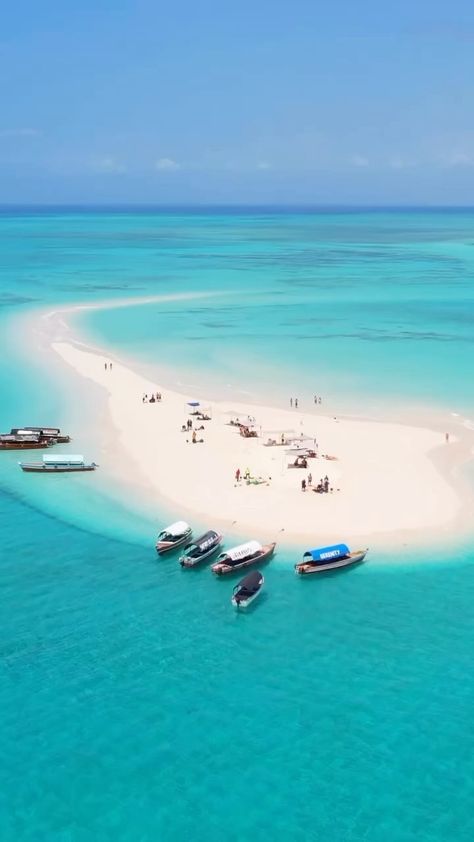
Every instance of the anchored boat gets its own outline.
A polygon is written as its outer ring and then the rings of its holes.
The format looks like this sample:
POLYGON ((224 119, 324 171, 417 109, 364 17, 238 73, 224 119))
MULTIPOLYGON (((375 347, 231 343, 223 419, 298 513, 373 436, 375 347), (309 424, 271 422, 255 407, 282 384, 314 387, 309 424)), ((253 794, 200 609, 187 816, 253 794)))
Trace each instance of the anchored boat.
POLYGON ((156 547, 157 551, 160 555, 180 547, 189 544, 192 534, 192 529, 185 521, 179 521, 170 525, 161 531, 156 542, 156 547))
POLYGON ((181 566, 186 567, 192 567, 210 558, 218 549, 222 542, 222 535, 214 530, 209 530, 194 541, 186 548, 186 552, 181 556, 180 561, 181 566))
POLYGON ((258 571, 251 571, 234 587, 231 600, 232 604, 238 608, 246 608, 257 597, 263 588, 264 580, 263 574, 258 571))
POLYGON ((22 470, 26 472, 53 473, 87 471, 94 471, 98 465, 94 462, 90 463, 86 463, 83 455, 77 455, 65 454, 67 455, 43 456, 42 462, 30 462, 32 463, 20 462, 19 464, 22 470))
POLYGON ((311 550, 304 553, 303 560, 295 565, 295 572, 299 575, 306 575, 315 573, 319 573, 344 567, 363 561, 368 551, 368 549, 351 552, 345 543, 311 550))
POLYGON ((11 435, 18 435, 26 431, 30 432, 51 443, 69 443, 71 439, 69 435, 61 434, 60 428, 40 427, 30 426, 26 428, 11 428, 11 435))
POLYGON ((30 430, 20 430, 16 433, 4 434, 0 435, 0 450, 17 450, 46 448, 56 442, 49 441, 38 434, 30 430))
POLYGON ((212 572, 218 575, 224 575, 254 564, 260 562, 270 559, 274 552, 276 545, 276 541, 263 546, 257 541, 253 540, 235 547, 221 553, 216 562, 211 568, 212 572))

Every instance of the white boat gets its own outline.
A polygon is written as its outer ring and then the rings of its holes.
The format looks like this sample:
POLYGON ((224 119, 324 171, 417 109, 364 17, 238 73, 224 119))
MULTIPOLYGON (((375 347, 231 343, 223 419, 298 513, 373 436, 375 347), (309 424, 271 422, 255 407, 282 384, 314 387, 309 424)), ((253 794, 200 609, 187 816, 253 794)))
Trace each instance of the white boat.
POLYGON ((264 582, 263 574, 258 571, 250 571, 233 589, 231 601, 236 608, 245 608, 253 602, 262 590, 264 582))
POLYGON ((254 564, 260 562, 264 561, 272 557, 276 546, 276 541, 263 546, 259 541, 253 540, 225 551, 219 556, 215 564, 212 565, 211 570, 218 575, 224 575, 254 564))
POLYGON ((157 553, 162 554, 188 544, 192 535, 192 529, 185 521, 178 521, 168 526, 159 533, 156 544, 157 553))
POLYGON ((57 454, 53 456, 43 455, 42 462, 30 462, 32 463, 20 462, 19 464, 22 470, 26 472, 52 473, 69 472, 91 471, 95 470, 98 465, 94 462, 90 463, 86 463, 83 455, 66 454, 62 455, 57 454))
POLYGON ((355 564, 363 561, 368 551, 368 549, 351 552, 346 544, 340 544, 306 551, 303 556, 303 560, 295 565, 295 573, 298 575, 307 575, 329 571, 355 564))

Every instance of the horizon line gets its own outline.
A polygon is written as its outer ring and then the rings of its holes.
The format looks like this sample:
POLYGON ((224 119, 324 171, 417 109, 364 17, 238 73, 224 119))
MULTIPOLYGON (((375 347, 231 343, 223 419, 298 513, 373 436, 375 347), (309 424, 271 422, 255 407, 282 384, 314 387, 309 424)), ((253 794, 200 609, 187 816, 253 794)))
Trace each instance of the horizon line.
POLYGON ((299 210, 427 210, 474 210, 474 204, 465 204, 451 203, 447 204, 391 203, 384 204, 376 203, 323 203, 295 202, 273 203, 233 202, 193 202, 189 203, 177 202, 158 203, 154 202, 87 202, 83 201, 75 202, 0 202, 0 212, 5 210, 26 209, 140 209, 169 210, 218 209, 299 210))

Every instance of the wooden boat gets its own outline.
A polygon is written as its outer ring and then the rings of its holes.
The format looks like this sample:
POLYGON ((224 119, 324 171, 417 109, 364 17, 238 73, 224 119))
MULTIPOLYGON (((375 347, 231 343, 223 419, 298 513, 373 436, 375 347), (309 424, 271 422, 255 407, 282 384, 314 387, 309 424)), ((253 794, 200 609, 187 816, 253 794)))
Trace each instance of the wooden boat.
POLYGON ((44 456, 42 462, 30 462, 32 463, 20 462, 19 464, 22 470, 26 472, 53 473, 68 472, 93 471, 99 466, 94 463, 86 463, 82 455, 78 455, 64 454, 66 455, 44 456))
POLYGON ((44 449, 50 446, 51 442, 41 438, 35 434, 20 436, 9 434, 0 435, 0 450, 16 450, 39 449, 44 449))
POLYGON ((187 546, 190 542, 192 531, 191 527, 184 521, 178 521, 168 526, 159 533, 156 544, 157 553, 162 554, 183 546, 187 546))
POLYGON ((11 428, 11 435, 16 435, 20 434, 26 430, 29 432, 36 434, 41 438, 52 443, 69 443, 71 440, 70 436, 62 434, 60 428, 38 427, 29 427, 25 428, 11 428))
POLYGON ((254 564, 260 562, 270 559, 273 555, 276 545, 276 541, 263 546, 257 541, 253 540, 230 549, 222 553, 218 558, 215 564, 212 565, 211 570, 217 575, 224 575, 254 564))
POLYGON ((303 560, 295 565, 295 571, 297 575, 307 575, 315 573, 319 573, 344 567, 363 561, 368 551, 368 549, 351 552, 346 544, 339 544, 308 551, 304 553, 303 560))
POLYGON ((186 552, 180 559, 180 563, 182 567, 193 567, 208 559, 217 551, 221 544, 223 536, 214 530, 209 530, 194 541, 186 548, 186 552))
POLYGON ((263 574, 258 571, 250 571, 233 589, 231 601, 236 608, 245 608, 253 602, 262 590, 264 582, 263 574))

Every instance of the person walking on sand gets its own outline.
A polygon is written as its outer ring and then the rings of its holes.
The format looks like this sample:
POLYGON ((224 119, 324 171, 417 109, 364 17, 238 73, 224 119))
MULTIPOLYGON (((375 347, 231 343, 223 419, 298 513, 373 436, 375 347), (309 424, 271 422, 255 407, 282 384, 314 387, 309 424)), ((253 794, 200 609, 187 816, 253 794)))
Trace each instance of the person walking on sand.
POLYGON ((235 473, 235 479, 238 484, 240 481, 240 468, 237 468, 236 472, 235 473))
POLYGON ((245 480, 249 480, 250 478, 250 469, 247 467, 244 474, 244 478, 245 480))
POLYGON ((292 409, 293 405, 293 398, 290 398, 290 406, 292 409))
POLYGON ((304 479, 302 479, 301 484, 301 489, 304 493, 306 490, 306 480, 304 479))
POLYGON ((296 397, 295 402, 295 408, 298 408, 298 400, 296 397))
POLYGON ((449 433, 447 432, 446 431, 445 438, 446 443, 449 443, 449 433))
POLYGON ((109 366, 109 370, 112 370, 112 364, 110 361, 109 366))
POLYGON ((308 475, 307 482, 308 486, 312 486, 312 475, 310 472, 308 475))
POLYGON ((107 370, 107 364, 105 361, 104 366, 105 370, 107 370))

